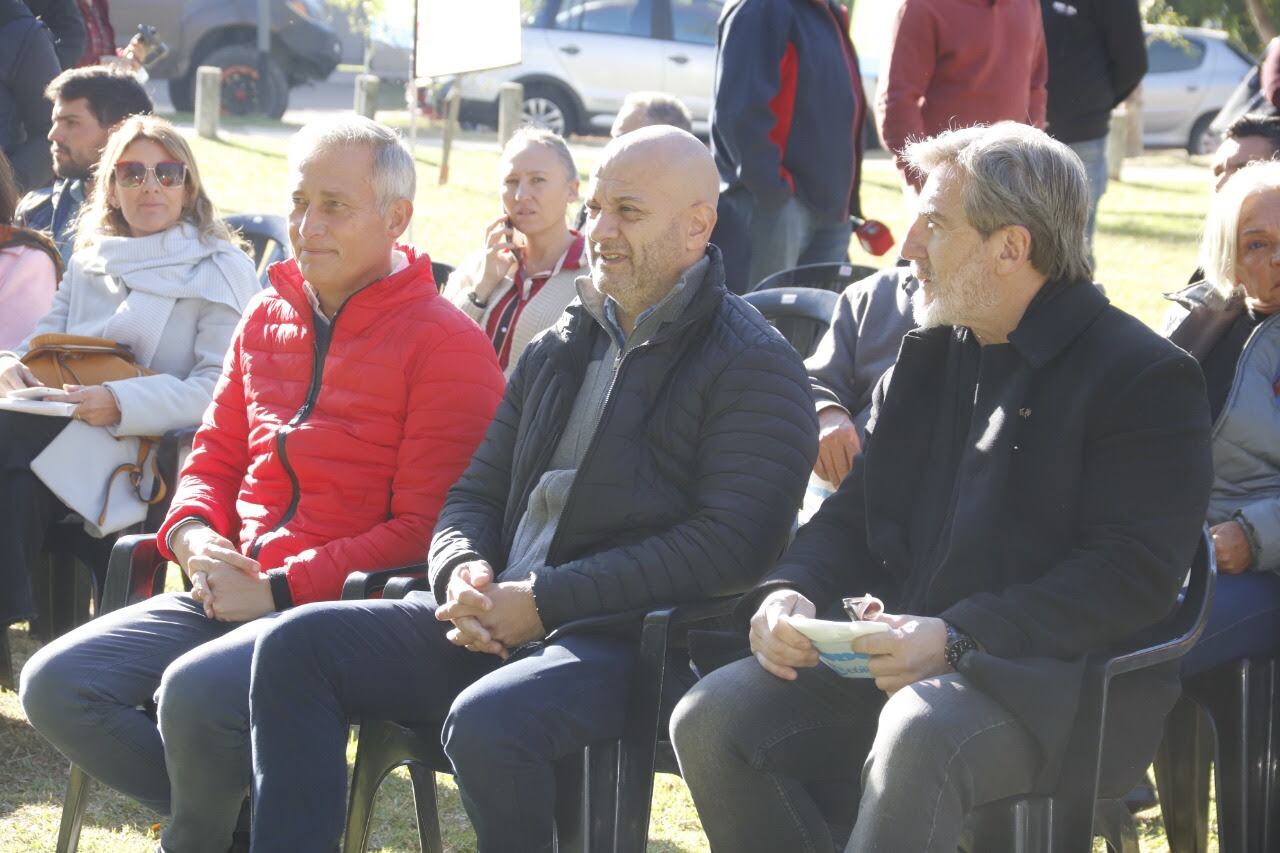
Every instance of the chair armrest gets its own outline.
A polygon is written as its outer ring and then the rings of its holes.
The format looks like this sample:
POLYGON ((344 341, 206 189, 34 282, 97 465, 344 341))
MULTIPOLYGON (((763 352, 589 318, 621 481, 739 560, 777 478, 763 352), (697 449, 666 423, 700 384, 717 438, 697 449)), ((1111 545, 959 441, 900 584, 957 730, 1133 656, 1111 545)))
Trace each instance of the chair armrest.
POLYGON ((395 578, 404 576, 425 577, 428 568, 425 562, 394 568, 352 572, 345 579, 341 595, 341 600, 357 600, 369 598, 383 591, 389 581, 395 578))
POLYGON ((411 591, 431 591, 431 585, 429 579, 425 574, 419 575, 410 575, 400 576, 390 579, 386 584, 383 590, 383 599, 402 599, 411 591))
POLYGON ((167 561, 160 555, 154 534, 121 536, 115 543, 111 552, 101 601, 100 612, 108 612, 150 597, 160 591, 163 587, 167 561))

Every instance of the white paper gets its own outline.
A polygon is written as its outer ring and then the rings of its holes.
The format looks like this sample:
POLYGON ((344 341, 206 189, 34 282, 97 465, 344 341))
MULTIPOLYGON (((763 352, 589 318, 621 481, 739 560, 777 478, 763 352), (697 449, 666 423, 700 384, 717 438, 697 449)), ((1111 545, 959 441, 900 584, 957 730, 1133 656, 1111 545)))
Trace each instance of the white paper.
POLYGON ((858 637, 890 630, 886 623, 867 621, 837 621, 813 619, 799 615, 790 615, 782 618, 811 640, 818 651, 822 663, 844 678, 873 678, 868 670, 869 656, 854 652, 851 648, 852 641, 858 637))
POLYGON ((0 397, 0 410, 13 411, 46 416, 63 417, 70 417, 78 404, 76 403, 23 399, 7 397, 0 397))

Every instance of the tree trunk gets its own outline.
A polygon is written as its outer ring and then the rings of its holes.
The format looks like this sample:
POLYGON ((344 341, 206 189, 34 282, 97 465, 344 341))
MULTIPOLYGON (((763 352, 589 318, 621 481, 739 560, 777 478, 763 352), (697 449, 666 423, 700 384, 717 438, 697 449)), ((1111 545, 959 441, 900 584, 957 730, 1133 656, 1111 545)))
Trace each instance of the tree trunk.
POLYGON ((1269 43, 1277 34, 1277 30, 1271 14, 1264 0, 1245 0, 1245 5, 1252 21, 1263 43, 1269 43))

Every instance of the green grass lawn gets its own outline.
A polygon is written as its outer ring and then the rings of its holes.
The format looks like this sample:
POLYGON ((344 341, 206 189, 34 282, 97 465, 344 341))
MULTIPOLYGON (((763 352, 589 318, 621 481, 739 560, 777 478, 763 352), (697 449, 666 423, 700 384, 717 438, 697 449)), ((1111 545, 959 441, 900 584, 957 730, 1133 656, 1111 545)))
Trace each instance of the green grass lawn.
MULTIPOLYGON (((1113 302, 1154 326, 1163 314, 1162 293, 1180 287, 1195 266, 1196 243, 1207 197, 1207 169, 1179 153, 1143 156, 1126 166, 1125 183, 1113 183, 1102 204, 1096 251, 1099 277, 1113 302)), ((0 848, 8 853, 43 853, 54 848, 67 772, 66 762, 28 726, 14 693, 0 691, 0 848)), ((419 177, 412 241, 438 260, 456 264, 479 244, 482 227, 499 214, 496 150, 454 150, 449 184, 437 185, 438 150, 425 144, 418 149, 419 177)), ((252 126, 235 122, 218 142, 193 138, 196 156, 211 196, 224 212, 285 212, 287 205, 285 139, 277 135, 246 132, 252 126)), ((88 853, 155 850, 154 815, 110 791, 96 787, 86 819, 80 849, 88 853)), ((649 849, 660 851, 704 851, 708 847, 682 781, 660 775, 656 785, 649 849)), ((376 816, 373 848, 389 851, 418 850, 408 778, 396 773, 383 787, 376 816)), ((887 159, 869 161, 864 172, 863 203, 867 215, 884 220, 901 241, 908 223, 897 179, 887 159)), ((441 776, 442 813, 447 850, 474 850, 474 842, 451 780, 441 776)), ((1157 811, 1142 816, 1143 851, 1166 850, 1157 811)), ((600 140, 579 140, 574 149, 585 178, 598 157, 600 140)), ((35 649, 22 625, 8 630, 19 664, 35 649)), ((854 263, 876 264, 854 244, 854 263)))

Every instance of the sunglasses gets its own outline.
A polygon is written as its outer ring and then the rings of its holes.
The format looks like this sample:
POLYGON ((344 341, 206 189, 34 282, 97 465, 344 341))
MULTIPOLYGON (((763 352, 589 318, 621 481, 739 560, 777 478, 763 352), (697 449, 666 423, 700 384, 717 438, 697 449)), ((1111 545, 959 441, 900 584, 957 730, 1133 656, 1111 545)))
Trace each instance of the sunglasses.
POLYGON ((116 163, 114 170, 117 184, 123 188, 133 189, 143 185, 149 173, 154 177, 159 186, 169 188, 184 185, 186 174, 186 165, 178 161, 161 161, 151 168, 138 161, 122 161, 116 163))

